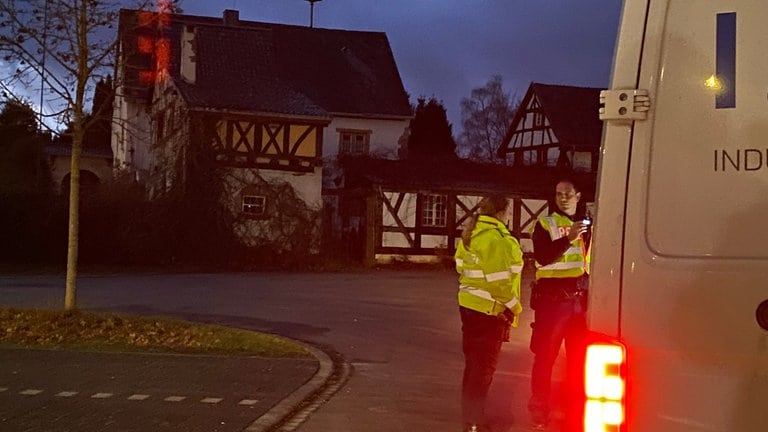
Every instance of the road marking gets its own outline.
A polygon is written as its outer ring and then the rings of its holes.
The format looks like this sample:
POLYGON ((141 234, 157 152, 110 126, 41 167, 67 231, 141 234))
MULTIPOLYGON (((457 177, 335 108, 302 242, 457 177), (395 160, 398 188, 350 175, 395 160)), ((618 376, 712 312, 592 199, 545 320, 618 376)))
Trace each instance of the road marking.
MULTIPOLYGON (((115 393, 101 392, 97 392, 90 395, 84 394, 83 396, 93 399, 107 399, 115 397, 115 393)), ((52 394, 58 398, 73 398, 81 393, 80 391, 68 390, 52 394)), ((43 394, 47 390, 28 388, 18 392, 19 395, 32 396, 43 394)), ((204 397, 197 403, 212 404, 220 404, 226 398, 218 397, 204 397)), ((125 399, 135 401, 144 401, 153 397, 149 394, 131 394, 125 399)), ((161 400, 168 402, 180 402, 188 399, 188 396, 176 395, 170 395, 161 400)), ((242 399, 237 402, 237 405, 244 406, 253 406, 259 403, 261 399, 242 399)), ((10 387, 0 387, 0 393, 11 391, 10 387)))
POLYGON ((223 399, 224 398, 220 398, 206 397, 199 402, 203 403, 214 404, 221 402, 223 399))
POLYGON ((141 394, 133 394, 126 399, 131 400, 145 400, 149 398, 150 396, 151 395, 141 394))
POLYGON ((187 398, 184 396, 169 396, 162 400, 169 402, 178 402, 182 401, 187 398))

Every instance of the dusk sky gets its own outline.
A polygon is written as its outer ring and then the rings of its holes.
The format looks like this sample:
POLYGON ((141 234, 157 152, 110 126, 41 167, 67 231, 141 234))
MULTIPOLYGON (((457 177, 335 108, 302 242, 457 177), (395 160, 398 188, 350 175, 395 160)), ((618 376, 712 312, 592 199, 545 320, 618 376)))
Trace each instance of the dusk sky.
MULTIPOLYGON (((460 99, 470 96, 471 89, 484 86, 494 74, 503 76, 503 87, 506 92, 521 99, 531 81, 543 83, 608 88, 621 5, 621 0, 319 0, 314 5, 314 27, 386 32, 406 90, 414 103, 419 96, 434 97, 443 102, 456 136, 461 130, 460 99)), ((310 4, 305 0, 182 0, 181 6, 185 14, 213 16, 221 16, 224 9, 239 9, 241 19, 246 20, 302 25, 310 25, 310 4)))

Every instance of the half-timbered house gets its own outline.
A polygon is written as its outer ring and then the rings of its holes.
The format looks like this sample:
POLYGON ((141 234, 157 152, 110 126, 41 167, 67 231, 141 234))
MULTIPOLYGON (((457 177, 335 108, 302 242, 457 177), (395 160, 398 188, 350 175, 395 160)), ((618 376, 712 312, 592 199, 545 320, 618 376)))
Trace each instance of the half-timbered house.
POLYGON ((333 162, 338 154, 396 155, 398 141, 413 116, 385 33, 314 28, 241 20, 237 11, 225 10, 222 18, 153 13, 123 9, 120 17, 118 66, 116 73, 118 86, 114 109, 116 120, 112 143, 117 171, 126 172, 145 182, 153 197, 189 183, 190 164, 200 150, 213 151, 223 187, 221 203, 237 216, 233 229, 248 245, 277 240, 269 235, 286 229, 275 225, 279 202, 289 196, 298 199, 306 210, 317 214, 318 231, 323 207, 323 178, 333 185, 333 162))
POLYGON ((596 173, 602 129, 602 123, 598 117, 600 88, 593 88, 543 84, 534 82, 529 87, 498 150, 498 155, 505 158, 509 166, 533 166, 558 168, 582 172, 596 173))

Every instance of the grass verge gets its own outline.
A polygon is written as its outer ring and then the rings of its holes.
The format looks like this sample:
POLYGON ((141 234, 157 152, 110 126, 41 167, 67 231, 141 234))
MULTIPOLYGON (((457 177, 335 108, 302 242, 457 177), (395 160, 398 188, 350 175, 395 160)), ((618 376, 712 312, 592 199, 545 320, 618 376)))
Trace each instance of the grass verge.
POLYGON ((309 352, 297 344, 272 335, 216 325, 197 323, 170 318, 98 313, 78 310, 74 311, 31 309, 0 308, 0 346, 23 348, 69 349, 80 350, 198 354, 235 355, 273 357, 309 357, 309 352))

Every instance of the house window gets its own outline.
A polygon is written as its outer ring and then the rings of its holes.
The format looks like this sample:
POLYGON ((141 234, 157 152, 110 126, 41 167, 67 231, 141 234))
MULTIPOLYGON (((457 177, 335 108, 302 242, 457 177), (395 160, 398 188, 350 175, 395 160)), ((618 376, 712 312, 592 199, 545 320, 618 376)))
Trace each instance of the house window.
POLYGON ((538 152, 535 150, 527 150, 523 152, 523 164, 526 165, 534 165, 538 163, 539 162, 538 157, 538 152))
POLYGON ((338 130, 340 136, 339 149, 339 155, 365 155, 369 153, 369 147, 371 131, 359 130, 338 130))
POLYGON ((422 211, 422 226, 442 227, 446 226, 447 211, 446 200, 446 196, 444 195, 429 194, 424 196, 422 211))
POLYGON ((254 195, 243 195, 242 200, 242 210, 244 214, 252 216, 264 216, 266 207, 265 205, 266 199, 264 196, 254 195))

